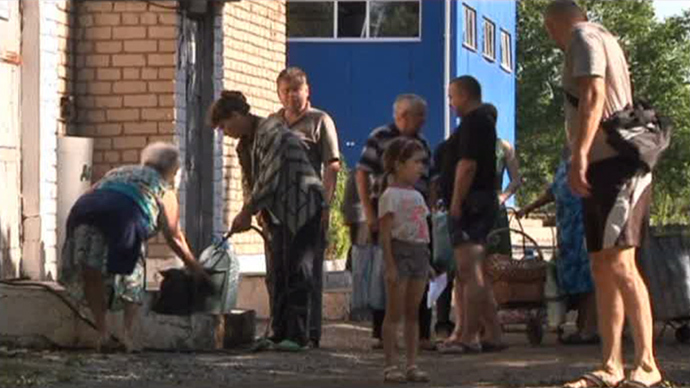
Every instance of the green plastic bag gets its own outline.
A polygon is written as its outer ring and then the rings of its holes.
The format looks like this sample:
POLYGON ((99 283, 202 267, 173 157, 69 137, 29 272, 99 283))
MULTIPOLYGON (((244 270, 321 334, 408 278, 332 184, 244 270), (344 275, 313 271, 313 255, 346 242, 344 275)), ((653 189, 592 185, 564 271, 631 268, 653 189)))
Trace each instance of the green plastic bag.
POLYGON ((432 217, 432 231, 433 235, 432 256, 433 266, 441 271, 450 272, 455 271, 456 267, 454 256, 454 252, 448 227, 449 217, 447 211, 443 210, 433 212, 432 217))

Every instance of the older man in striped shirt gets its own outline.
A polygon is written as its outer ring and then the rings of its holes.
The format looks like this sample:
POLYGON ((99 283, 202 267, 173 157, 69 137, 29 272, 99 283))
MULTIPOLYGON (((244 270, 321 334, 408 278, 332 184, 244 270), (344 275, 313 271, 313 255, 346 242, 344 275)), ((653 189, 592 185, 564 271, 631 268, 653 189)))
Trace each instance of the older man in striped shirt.
MULTIPOLYGON (((428 141, 421 135, 421 130, 426 120, 427 104, 425 100, 419 96, 412 94, 402 94, 397 97, 393 106, 394 122, 380 127, 373 130, 368 139, 356 168, 356 175, 357 189, 361 202, 370 236, 370 242, 376 242, 378 229, 377 202, 385 176, 383 166, 383 154, 390 143, 401 135, 416 139, 423 144, 428 156, 425 161, 427 167, 422 178, 418 182, 415 188, 428 200, 429 188, 429 169, 431 161, 431 153, 428 141)), ((426 308, 426 297, 420 306, 420 343, 422 347, 430 346, 430 332, 431 310, 426 308)), ((385 310, 373 310, 373 336, 377 341, 373 347, 377 348, 381 346, 381 328, 385 314, 385 310)))

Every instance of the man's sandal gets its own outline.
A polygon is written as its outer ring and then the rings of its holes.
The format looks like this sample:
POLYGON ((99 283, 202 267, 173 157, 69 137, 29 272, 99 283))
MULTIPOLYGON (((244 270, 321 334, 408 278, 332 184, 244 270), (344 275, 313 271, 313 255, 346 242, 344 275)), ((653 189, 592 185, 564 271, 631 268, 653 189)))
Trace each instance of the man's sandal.
POLYGON ((482 352, 481 346, 472 346, 460 343, 461 342, 446 342, 441 345, 438 349, 440 353, 445 354, 478 354, 482 352))
POLYGON ((384 369, 384 382, 389 383, 403 383, 407 382, 406 376, 401 372, 399 367, 395 366, 389 366, 384 369))
POLYGON ((261 338, 257 340, 256 340, 252 346, 250 347, 250 351, 255 352, 263 351, 268 350, 274 350, 275 345, 274 342, 267 338, 261 338))
POLYGON ((481 349, 483 353, 489 353, 500 352, 505 350, 509 348, 508 344, 502 343, 481 342, 481 349))
POLYGON ((291 340, 286 339, 274 345, 275 350, 279 351, 288 352, 300 352, 308 349, 308 346, 304 345, 300 345, 300 344, 296 342, 291 340))
POLYGON ((583 381, 587 384, 582 388, 616 388, 620 385, 622 381, 617 382, 613 383, 608 382, 599 376, 592 373, 586 373, 575 381, 564 384, 563 388, 569 388, 578 382, 583 381))
POLYGON ((668 381, 663 379, 654 384, 648 385, 642 382, 635 380, 627 379, 620 382, 616 387, 625 388, 673 388, 674 384, 668 381))
POLYGON ((430 381, 429 375, 425 372, 421 371, 416 365, 414 365, 407 368, 406 374, 406 378, 408 382, 426 382, 430 381))

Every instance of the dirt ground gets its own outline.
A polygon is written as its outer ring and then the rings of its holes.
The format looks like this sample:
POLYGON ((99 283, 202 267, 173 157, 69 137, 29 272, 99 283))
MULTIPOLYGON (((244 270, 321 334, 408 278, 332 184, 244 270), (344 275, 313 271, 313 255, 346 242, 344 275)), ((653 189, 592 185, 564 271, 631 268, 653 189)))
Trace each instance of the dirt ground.
MULTIPOLYGON (((371 351, 370 329, 365 324, 341 322, 325 324, 321 349, 312 350, 301 353, 252 352, 242 349, 221 352, 189 353, 145 352, 134 356, 122 353, 98 354, 91 351, 40 351, 0 348, 0 387, 68 387, 72 388, 111 387, 161 388, 166 387, 234 387, 263 388, 320 387, 327 388, 382 387, 382 351, 371 351)), ((436 352, 422 352, 419 364, 432 375, 432 382, 422 386, 435 387, 555 387, 597 366, 599 354, 598 346, 565 347, 558 344, 554 333, 547 333, 541 346, 530 346, 524 333, 511 333, 506 335, 510 348, 500 353, 460 356, 440 354, 436 352)), ((690 346, 676 343, 672 329, 656 342, 658 358, 668 378, 680 386, 690 386, 690 346)), ((632 342, 626 340, 627 360, 631 358, 632 342)))

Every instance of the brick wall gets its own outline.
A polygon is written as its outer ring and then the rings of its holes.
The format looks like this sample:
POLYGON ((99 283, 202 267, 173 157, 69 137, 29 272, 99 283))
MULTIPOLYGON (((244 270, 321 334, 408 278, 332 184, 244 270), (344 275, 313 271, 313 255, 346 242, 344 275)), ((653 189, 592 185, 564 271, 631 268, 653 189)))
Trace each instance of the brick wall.
POLYGON ((54 7, 53 15, 49 28, 50 32, 57 42, 57 66, 52 70, 57 72, 58 115, 57 119, 58 123, 57 133, 61 135, 67 134, 70 130, 71 120, 71 111, 72 107, 68 100, 63 100, 72 98, 73 89, 74 61, 74 44, 75 40, 73 35, 74 17, 74 5, 72 0, 55 1, 47 3, 54 7))
POLYGON ((45 0, 40 3, 40 106, 40 146, 41 152, 40 163, 41 167, 40 192, 41 238, 43 245, 44 277, 56 280, 57 269, 57 137, 66 133, 69 120, 61 114, 60 106, 63 97, 68 96, 72 91, 72 59, 71 55, 73 38, 70 27, 73 23, 73 2, 68 0, 45 0))
MULTIPOLYGON (((186 94, 184 73, 177 65, 177 41, 182 19, 174 10, 157 6, 176 7, 176 1, 158 1, 151 3, 140 1, 80 1, 75 4, 74 65, 78 69, 73 82, 76 108, 74 133, 95 138, 94 165, 94 181, 118 165, 138 162, 139 151, 149 142, 159 140, 175 141, 180 145, 183 158, 186 128, 186 94)), ((247 95, 255 113, 265 116, 280 108, 275 89, 275 77, 285 66, 286 51, 285 34, 285 1, 243 1, 224 4, 218 11, 216 21, 215 91, 217 96, 222 89, 240 89, 247 95)), ((241 174, 234 149, 235 141, 217 135, 214 150, 214 208, 223 209, 214 221, 214 230, 223 232, 242 204, 241 174)), ((155 274, 158 269, 171 265, 172 255, 160 238, 149 245, 149 267, 148 274, 155 274)), ((261 255, 264 249, 259 236, 250 233, 234 237, 235 250, 241 255, 261 255)), ((185 193, 182 188, 179 199, 184 203, 185 193)))
MULTIPOLYGON (((216 77, 217 93, 221 89, 240 90, 246 95, 254 113, 261 116, 267 116, 280 108, 280 103, 277 96, 275 82, 278 73, 286 66, 286 18, 285 1, 245 1, 226 4, 216 26, 218 36, 223 37, 217 41, 217 58, 222 64, 217 66, 216 77)), ((241 208, 243 200, 240 168, 235 150, 236 142, 226 137, 218 147, 218 154, 222 153, 221 169, 217 172, 218 178, 223 180, 223 197, 225 223, 229 224, 234 216, 241 208)), ((255 233, 246 233, 232 237, 235 250, 239 255, 259 255, 263 253, 263 242, 255 233)))
MULTIPOLYGON (((77 114, 75 130, 78 134, 95 138, 93 181, 102 177, 108 170, 123 164, 138 163, 141 150, 149 143, 155 141, 177 141, 175 94, 177 32, 179 18, 175 10, 177 1, 158 1, 151 3, 140 1, 83 1, 78 3, 76 10, 77 19, 75 33, 77 37, 75 63, 79 70, 76 75, 75 90, 77 114)), ((149 244, 149 259, 169 259, 173 256, 160 236, 149 244)), ((155 273, 160 263, 154 260, 149 262, 152 269, 148 273, 155 273)))
POLYGON ((76 76, 75 89, 77 112, 77 130, 80 134, 96 137, 94 157, 94 180, 99 179, 106 172, 117 165, 138 162, 139 153, 148 142, 159 140, 173 141, 174 129, 174 89, 176 33, 177 17, 173 10, 158 7, 139 1, 99 1, 79 3, 77 28, 76 65, 79 69, 76 76))

